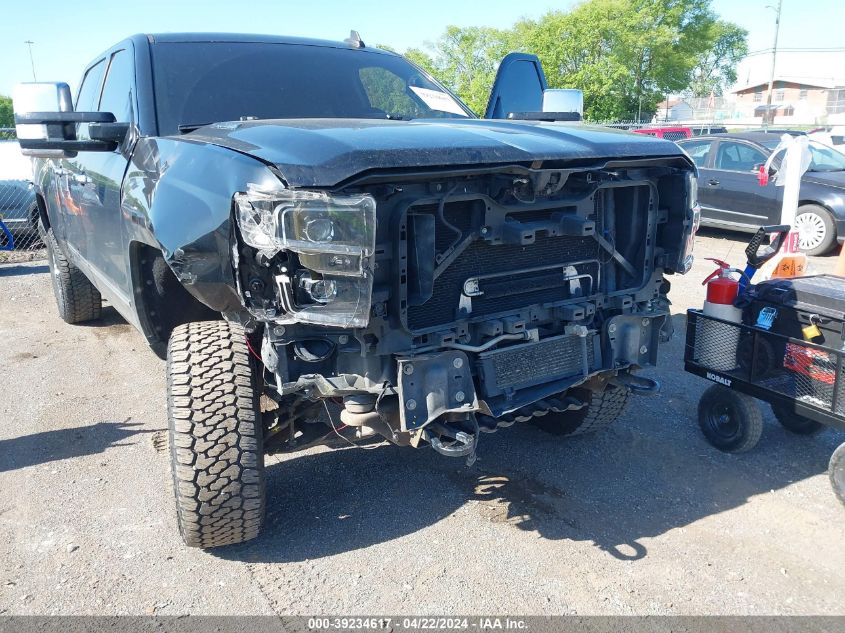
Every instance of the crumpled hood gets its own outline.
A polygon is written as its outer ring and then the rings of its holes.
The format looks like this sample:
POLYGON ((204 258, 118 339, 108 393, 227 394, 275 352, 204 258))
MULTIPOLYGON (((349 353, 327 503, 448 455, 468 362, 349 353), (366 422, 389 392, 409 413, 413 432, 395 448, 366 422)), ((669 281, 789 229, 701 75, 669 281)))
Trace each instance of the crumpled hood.
POLYGON ((397 121, 353 119, 286 119, 220 123, 206 126, 180 138, 211 143, 251 155, 277 166, 289 185, 295 187, 331 187, 363 172, 380 169, 398 169, 521 163, 552 160, 583 160, 675 156, 687 159, 681 149, 671 142, 613 129, 576 124, 467 119, 397 121))

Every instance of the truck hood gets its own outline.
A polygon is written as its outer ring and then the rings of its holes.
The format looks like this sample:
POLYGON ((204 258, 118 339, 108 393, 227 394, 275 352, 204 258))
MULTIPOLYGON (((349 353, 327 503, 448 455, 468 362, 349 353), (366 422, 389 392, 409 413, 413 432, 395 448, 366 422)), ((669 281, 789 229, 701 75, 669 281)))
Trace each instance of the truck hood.
POLYGON ((277 166, 290 187, 332 187, 366 171, 390 169, 435 168, 489 164, 531 163, 535 161, 575 161, 579 164, 595 160, 626 158, 680 157, 691 165, 682 150, 672 142, 612 129, 578 124, 469 119, 395 121, 359 119, 285 119, 219 123, 203 127, 180 138, 193 141, 210 143, 254 156, 263 161, 277 166))

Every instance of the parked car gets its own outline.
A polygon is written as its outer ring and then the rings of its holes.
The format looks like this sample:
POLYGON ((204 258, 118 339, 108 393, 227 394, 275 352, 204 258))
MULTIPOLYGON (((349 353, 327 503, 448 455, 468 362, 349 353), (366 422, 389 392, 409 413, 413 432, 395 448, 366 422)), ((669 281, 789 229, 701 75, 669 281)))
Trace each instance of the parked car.
MULTIPOLYGON (((703 225, 753 232, 762 225, 779 224, 784 188, 776 186, 772 180, 765 186, 759 185, 758 172, 780 141, 781 134, 761 132, 745 132, 729 134, 697 137, 678 143, 689 155, 699 168, 699 199, 701 206, 701 220, 703 225)), ((845 156, 829 147, 810 140, 812 163, 802 179, 798 212, 795 222, 801 250, 811 255, 820 255, 828 252, 845 238, 845 156)), ((772 166, 776 169, 781 165, 776 156, 772 166)))
POLYGON ((631 130, 635 133, 652 136, 672 141, 677 141, 683 139, 689 139, 692 135, 692 130, 687 127, 648 127, 631 130))
POLYGON ((830 128, 822 128, 812 131, 808 134, 811 139, 833 148, 841 153, 845 154, 845 126, 834 126, 830 128))
POLYGON ((244 35, 169 34, 131 37, 96 57, 85 70, 73 108, 67 84, 25 84, 16 90, 15 103, 53 102, 15 114, 19 126, 44 126, 47 136, 20 142, 37 160, 35 182, 59 314, 68 324, 99 318, 103 296, 158 349, 167 344, 168 408, 172 470, 180 530, 188 546, 215 547, 254 538, 265 516, 263 455, 338 436, 349 443, 377 434, 400 446, 428 447, 445 456, 473 459, 480 432, 530 421, 559 436, 595 431, 619 417, 631 391, 653 391, 656 385, 632 372, 656 362, 658 345, 672 330, 665 275, 688 271, 698 215, 694 164, 675 143, 604 128, 508 119, 515 113, 540 112, 546 85, 537 57, 509 54, 498 69, 485 121, 479 119, 447 89, 401 56, 365 46, 359 37, 333 42, 244 35), (338 422, 326 402, 343 403, 338 422))
POLYGON ((35 192, 31 182, 31 168, 30 159, 22 155, 19 145, 15 140, 0 140, 0 218, 15 237, 36 237, 38 214, 35 192))
POLYGON ((717 134, 723 134, 728 132, 727 128, 723 126, 712 125, 705 125, 703 126, 693 126, 690 128, 693 136, 697 136, 717 134))

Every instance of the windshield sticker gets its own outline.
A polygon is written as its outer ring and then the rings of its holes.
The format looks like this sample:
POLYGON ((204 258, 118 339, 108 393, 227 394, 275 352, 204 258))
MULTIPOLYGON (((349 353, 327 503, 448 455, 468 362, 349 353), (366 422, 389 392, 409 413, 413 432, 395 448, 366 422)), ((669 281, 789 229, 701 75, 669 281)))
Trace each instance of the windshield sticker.
POLYGON ((430 108, 434 110, 466 116, 466 112, 447 94, 443 92, 414 86, 409 86, 412 91, 430 108))

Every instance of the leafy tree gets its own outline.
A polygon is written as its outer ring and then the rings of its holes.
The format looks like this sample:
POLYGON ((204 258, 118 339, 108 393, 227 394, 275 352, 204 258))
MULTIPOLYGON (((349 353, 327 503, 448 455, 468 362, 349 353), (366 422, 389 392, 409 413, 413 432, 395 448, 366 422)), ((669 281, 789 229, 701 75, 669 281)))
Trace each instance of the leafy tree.
POLYGON ((736 25, 720 21, 710 7, 711 0, 586 0, 568 12, 552 11, 535 20, 523 19, 507 30, 478 27, 449 26, 441 37, 424 51, 414 49, 407 52, 408 56, 452 89, 478 113, 484 110, 499 62, 506 53, 516 50, 537 54, 543 63, 549 85, 554 88, 579 88, 584 91, 585 113, 587 119, 627 119, 651 115, 664 95, 684 91, 697 83, 723 86, 735 77, 735 64, 745 53, 745 32, 736 25))
POLYGON ((0 128, 9 128, 14 127, 14 118, 12 101, 11 97, 0 95, 0 128))
POLYGON ((711 94, 721 96, 726 88, 733 84, 736 80, 736 66, 748 51, 746 30, 732 23, 719 20, 711 25, 710 37, 713 43, 709 50, 699 58, 698 62, 693 70, 691 82, 688 89, 689 95, 697 97, 705 97, 711 94))

